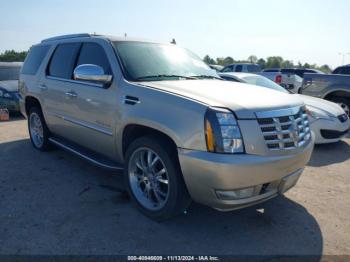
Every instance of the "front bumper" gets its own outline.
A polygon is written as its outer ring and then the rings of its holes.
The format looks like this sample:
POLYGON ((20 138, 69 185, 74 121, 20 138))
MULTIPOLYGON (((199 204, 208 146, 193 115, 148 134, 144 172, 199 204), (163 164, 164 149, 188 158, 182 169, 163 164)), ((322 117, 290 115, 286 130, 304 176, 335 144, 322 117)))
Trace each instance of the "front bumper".
POLYGON ((6 108, 10 111, 8 112, 20 112, 20 109, 19 102, 20 101, 9 98, 5 98, 1 97, 0 100, 0 108, 6 108))
MULTIPOLYGON (((268 200, 288 190, 284 185, 288 179, 292 178, 296 182, 310 158, 313 148, 313 141, 311 141, 300 153, 281 156, 262 156, 246 154, 236 155, 210 153, 208 152, 179 149, 179 158, 182 171, 187 188, 193 200, 197 202, 214 208, 220 210, 231 210, 241 208, 268 200), (253 186, 256 194, 250 197, 236 200, 224 200, 219 198, 216 190, 225 191, 248 188, 253 186)), ((295 185, 293 183, 290 188, 295 185)))
POLYGON ((315 143, 318 144, 331 143, 336 142, 340 140, 348 134, 346 133, 345 133, 336 138, 328 138, 323 136, 321 130, 326 130, 335 131, 341 133, 346 131, 349 130, 350 126, 350 121, 349 119, 343 123, 342 123, 337 119, 332 120, 322 119, 318 119, 316 120, 310 121, 310 126, 312 130, 315 135, 315 143))

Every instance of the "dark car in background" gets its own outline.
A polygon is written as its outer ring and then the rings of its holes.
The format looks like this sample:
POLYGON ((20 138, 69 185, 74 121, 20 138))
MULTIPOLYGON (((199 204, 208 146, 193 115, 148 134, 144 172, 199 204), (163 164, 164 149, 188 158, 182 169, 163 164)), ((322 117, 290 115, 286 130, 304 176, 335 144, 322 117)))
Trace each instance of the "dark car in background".
POLYGON ((0 108, 5 108, 11 113, 20 113, 19 102, 18 82, 20 70, 23 63, 21 62, 0 62, 0 108))
POLYGON ((337 74, 350 75, 350 64, 342 66, 336 68, 332 73, 333 74, 337 74))

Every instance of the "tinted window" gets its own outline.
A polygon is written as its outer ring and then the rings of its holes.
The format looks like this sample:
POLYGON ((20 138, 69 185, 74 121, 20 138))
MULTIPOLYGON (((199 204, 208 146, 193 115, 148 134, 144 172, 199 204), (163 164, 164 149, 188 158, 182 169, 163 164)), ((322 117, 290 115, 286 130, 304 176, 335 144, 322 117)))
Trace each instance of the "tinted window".
POLYGON ((61 44, 57 46, 51 59, 50 66, 49 64, 48 74, 51 76, 68 79, 72 79, 72 73, 76 58, 79 50, 80 44, 81 43, 68 43, 66 44, 61 44))
POLYGON ((105 74, 111 74, 111 71, 109 63, 105 52, 103 48, 99 44, 93 43, 84 43, 81 49, 80 54, 78 60, 77 67, 78 65, 87 64, 92 64, 100 66, 104 69, 105 74))
POLYGON ((282 69, 281 71, 282 73, 295 74, 295 70, 293 69, 282 69))
POLYGON ((300 69, 296 69, 298 70, 295 70, 295 72, 298 76, 303 77, 304 73, 306 72, 307 73, 311 73, 307 71, 309 70, 300 69))
POLYGON ((223 72, 232 72, 233 70, 233 66, 229 66, 225 67, 222 71, 223 72))
POLYGON ((247 65, 247 71, 250 72, 260 72, 261 70, 259 66, 255 65, 247 65))
POLYGON ((36 46, 32 47, 24 62, 21 73, 24 74, 35 75, 42 62, 48 51, 50 46, 46 45, 38 45, 40 46, 36 46))
POLYGON ((242 72, 243 66, 241 65, 236 65, 235 72, 242 72))

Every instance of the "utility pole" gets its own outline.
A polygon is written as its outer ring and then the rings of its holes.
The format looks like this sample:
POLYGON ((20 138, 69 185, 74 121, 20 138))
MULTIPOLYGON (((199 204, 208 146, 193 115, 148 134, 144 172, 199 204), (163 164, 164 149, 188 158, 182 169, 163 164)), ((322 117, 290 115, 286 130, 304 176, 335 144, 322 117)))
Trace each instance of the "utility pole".
POLYGON ((342 64, 340 65, 344 65, 345 63, 345 59, 346 55, 350 55, 350 52, 346 53, 347 52, 340 52, 338 53, 341 57, 342 55, 342 64))

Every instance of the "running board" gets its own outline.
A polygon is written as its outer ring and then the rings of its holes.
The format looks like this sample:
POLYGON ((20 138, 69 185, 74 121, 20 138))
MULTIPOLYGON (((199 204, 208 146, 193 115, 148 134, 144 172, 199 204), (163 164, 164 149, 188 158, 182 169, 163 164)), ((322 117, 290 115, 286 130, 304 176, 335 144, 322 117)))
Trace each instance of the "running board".
POLYGON ((123 167, 112 161, 104 158, 100 156, 96 155, 92 152, 83 148, 76 146, 71 145, 67 142, 62 139, 52 137, 48 140, 52 143, 57 146, 78 156, 88 161, 93 164, 102 168, 117 171, 122 171, 123 167))

